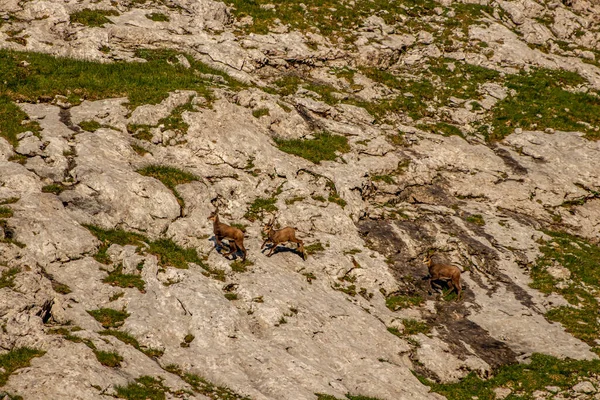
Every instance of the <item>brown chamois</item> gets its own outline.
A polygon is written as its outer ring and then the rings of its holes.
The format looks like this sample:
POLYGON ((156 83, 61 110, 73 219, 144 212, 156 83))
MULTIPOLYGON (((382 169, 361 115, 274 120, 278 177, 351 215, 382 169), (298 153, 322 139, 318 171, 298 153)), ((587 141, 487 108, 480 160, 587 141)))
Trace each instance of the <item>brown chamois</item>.
POLYGON ((273 227, 275 220, 274 216, 269 223, 264 226, 263 231, 267 236, 262 245, 260 250, 262 250, 268 242, 273 243, 267 256, 270 257, 278 245, 288 242, 293 242, 297 244, 297 247, 301 254, 303 259, 306 259, 306 255, 304 249, 303 241, 295 237, 295 229, 291 227, 285 227, 276 231, 273 227))
POLYGON ((225 256, 227 257, 239 251, 243 253, 242 261, 246 260, 246 250, 243 244, 244 236, 243 232, 239 229, 228 225, 219 221, 218 210, 217 208, 207 219, 213 221, 213 232, 217 246, 223 247, 222 240, 228 238, 230 250, 225 256))
POLYGON ((428 254, 422 261, 427 265, 429 272, 429 284, 430 290, 433 290, 432 283, 434 281, 446 281, 451 290, 457 290, 457 300, 460 299, 462 290, 460 280, 461 272, 459 268, 455 266, 446 264, 436 263, 433 262, 431 255, 428 254))

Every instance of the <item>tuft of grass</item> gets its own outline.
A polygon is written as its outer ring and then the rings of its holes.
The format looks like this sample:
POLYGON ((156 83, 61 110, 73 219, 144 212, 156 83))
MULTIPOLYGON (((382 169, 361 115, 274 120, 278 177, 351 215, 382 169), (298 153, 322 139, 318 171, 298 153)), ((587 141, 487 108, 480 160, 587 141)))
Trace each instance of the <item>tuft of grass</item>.
POLYGON ((396 311, 400 309, 416 306, 418 306, 424 302, 423 297, 419 295, 411 296, 404 295, 400 294, 394 294, 386 297, 386 306, 392 311, 396 311))
POLYGON ((549 310, 545 317, 552 321, 560 322, 569 333, 593 346, 597 346, 596 340, 600 329, 600 322, 597 317, 600 310, 598 295, 600 291, 600 271, 598 267, 600 263, 600 247, 576 236, 561 232, 545 231, 551 237, 549 241, 542 243, 539 249, 542 254, 531 269, 531 277, 533 281, 530 286, 544 293, 557 293, 563 296, 570 304, 569 306, 562 306, 549 310), (560 281, 552 276, 547 269, 557 263, 570 271, 571 278, 566 281, 560 281))
POLYGON ((10 197, 12 198, 7 198, 3 200, 0 200, 0 205, 14 204, 20 200, 20 198, 16 197, 10 197))
POLYGON ((477 214, 471 214, 473 215, 469 215, 466 219, 466 221, 474 224, 479 226, 483 226, 485 225, 485 221, 483 217, 481 215, 477 214))
POLYGON ((247 219, 252 222, 256 221, 258 219, 262 216, 264 212, 273 212, 278 210, 277 206, 275 205, 277 201, 277 197, 273 197, 269 198, 256 198, 250 206, 244 216, 247 219))
POLYGON ((57 282, 53 280, 52 283, 52 287, 57 293, 65 295, 71 293, 71 290, 69 286, 65 284, 57 282))
POLYGON ((299 202, 304 200, 306 198, 302 196, 295 196, 291 198, 285 200, 285 204, 287 205, 291 205, 295 203, 295 202, 299 202))
POLYGON ((33 358, 42 356, 46 353, 43 351, 27 347, 21 347, 19 348, 15 348, 8 352, 0 355, 0 387, 5 385, 10 375, 18 369, 30 366, 30 362, 33 358))
POLYGON ((189 347, 190 343, 195 339, 195 336, 191 334, 187 334, 184 338, 183 342, 180 343, 180 346, 185 348, 189 347))
MULTIPOLYGON (((345 394, 345 398, 349 400, 379 400, 379 399, 371 397, 362 396, 360 395, 354 396, 350 394, 345 394)), ((335 397, 335 396, 324 394, 319 393, 315 393, 316 397, 317 395, 317 400, 342 400, 335 397)))
POLYGON ((166 22, 170 21, 170 20, 169 16, 162 13, 155 13, 157 12, 148 14, 144 15, 149 19, 156 22, 166 22))
POLYGON ((58 183, 54 183, 52 184, 46 185, 42 187, 42 192, 47 193, 52 193, 56 195, 58 195, 67 188, 63 185, 58 183))
POLYGON ((249 397, 243 396, 226 387, 215 385, 203 378, 195 374, 185 372, 178 366, 174 364, 169 364, 163 368, 168 372, 178 375, 188 384, 193 388, 194 392, 199 393, 213 400, 251 400, 249 397))
POLYGON ((116 397, 131 400, 165 400, 168 389, 163 385, 161 381, 149 376, 141 376, 141 377, 130 383, 126 386, 115 386, 116 397))
POLYGON ((104 328, 115 328, 121 326, 125 320, 130 314, 125 311, 120 311, 108 308, 102 308, 95 310, 88 310, 87 312, 99 322, 101 323, 104 328))
POLYGON ((80 128, 86 131, 93 132, 94 132, 103 126, 95 120, 89 120, 87 121, 83 121, 79 123, 80 128))
POLYGON ((202 259, 198 255, 197 251, 192 248, 184 248, 178 245, 170 239, 159 239, 149 243, 148 253, 157 255, 159 258, 159 264, 163 266, 171 265, 176 268, 183 269, 188 269, 188 263, 193 262, 203 267, 207 268, 202 259))
POLYGON ((0 289, 7 287, 12 288, 14 287, 14 280, 17 274, 21 271, 20 268, 16 267, 12 267, 3 271, 2 272, 0 276, 0 289))
POLYGON ((270 112, 268 108, 264 107, 260 108, 259 108, 252 111, 252 115, 256 118, 260 118, 261 116, 270 115, 270 112))
POLYGON ((183 206, 183 200, 176 190, 177 185, 189 183, 198 180, 198 177, 190 173, 186 172, 174 167, 158 165, 151 165, 138 170, 136 171, 142 175, 152 177, 162 182, 165 186, 171 190, 181 206, 183 206))
POLYGON ((337 152, 346 153, 350 151, 350 147, 346 136, 337 135, 333 135, 327 132, 316 134, 314 139, 290 139, 274 138, 275 143, 281 151, 301 157, 317 164, 324 160, 334 161, 338 157, 337 152))
MULTIPOLYGON (((518 391, 518 398, 531 399, 536 397, 532 394, 538 390, 545 391, 546 386, 556 386, 564 390, 569 389, 584 378, 589 378, 600 373, 600 360, 562 360, 551 356, 534 353, 529 364, 516 364, 500 367, 490 379, 482 380, 474 371, 457 383, 439 384, 422 377, 417 376, 422 383, 430 387, 432 391, 443 395, 450 400, 470 400, 476 397, 480 399, 496 399, 494 388, 510 388, 518 391)), ((509 398, 517 398, 514 392, 509 398)))
POLYGON ((70 23, 80 23, 87 26, 92 27, 101 27, 105 24, 112 23, 106 16, 117 16, 120 14, 115 10, 101 10, 83 9, 83 10, 70 14, 70 23))
POLYGON ((318 241, 309 245, 305 246, 305 250, 306 254, 310 255, 315 254, 315 253, 324 251, 325 249, 322 244, 322 243, 318 241))
POLYGON ((456 136, 465 137, 461 130, 457 126, 453 125, 443 122, 439 122, 432 125, 427 125, 421 124, 417 125, 418 128, 432 133, 439 134, 443 136, 452 136, 452 135, 456 136))
POLYGON ((138 155, 143 156, 146 154, 150 153, 149 151, 142 147, 134 143, 130 145, 131 147, 138 155))
POLYGON ((130 345, 139 351, 151 358, 161 356, 164 352, 161 350, 143 347, 140 345, 137 339, 127 332, 115 330, 108 329, 103 331, 97 332, 101 335, 108 336, 112 336, 124 343, 130 345))
POLYGON ((237 293, 225 293, 224 296, 227 300, 232 301, 239 299, 237 293))
POLYGON ((13 216, 13 210, 7 207, 1 207, 0 205, 0 218, 9 218, 13 216))
POLYGON ((429 334, 430 330, 429 326, 425 323, 417 320, 411 319, 403 319, 402 321, 404 328, 404 335, 414 335, 420 333, 429 334))
POLYGON ((254 265, 254 263, 247 259, 243 261, 244 262, 238 260, 234 261, 230 266, 233 271, 239 273, 243 272, 247 272, 247 267, 254 265))
POLYGON ((120 265, 111 272, 103 279, 103 283, 107 283, 113 286, 116 286, 124 288, 137 288, 141 293, 145 293, 145 283, 141 276, 132 274, 123 274, 123 267, 124 266, 120 265))
POLYGON ((125 293, 123 292, 119 292, 112 295, 109 298, 109 302, 112 302, 118 299, 123 296, 124 296, 125 293))
POLYGON ((121 361, 123 361, 123 357, 116 352, 107 352, 98 350, 94 350, 94 354, 95 354, 99 362, 103 365, 114 368, 120 366, 121 361))

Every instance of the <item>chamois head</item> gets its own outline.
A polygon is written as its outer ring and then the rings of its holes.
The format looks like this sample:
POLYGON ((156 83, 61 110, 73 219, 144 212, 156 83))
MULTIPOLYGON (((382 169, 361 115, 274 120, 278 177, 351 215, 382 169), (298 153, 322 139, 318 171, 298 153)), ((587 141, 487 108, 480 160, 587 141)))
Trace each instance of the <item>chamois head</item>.
POLYGON ((276 216, 273 216, 270 221, 265 224, 263 228, 263 232, 266 233, 267 233, 273 229, 273 226, 275 222, 276 218, 276 216))
POLYGON ((216 208, 209 216, 207 219, 214 222, 218 219, 218 208, 216 208))

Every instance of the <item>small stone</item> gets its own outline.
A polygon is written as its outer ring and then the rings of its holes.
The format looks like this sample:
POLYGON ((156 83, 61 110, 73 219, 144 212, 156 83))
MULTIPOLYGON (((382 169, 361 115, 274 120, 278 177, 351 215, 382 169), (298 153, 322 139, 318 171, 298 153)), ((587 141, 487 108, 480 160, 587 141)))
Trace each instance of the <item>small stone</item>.
POLYGON ((593 52, 586 50, 581 52, 580 57, 581 57, 585 59, 591 60, 595 60, 595 55, 593 52))
POLYGON ((587 381, 583 381, 572 387, 572 389, 577 392, 589 394, 597 392, 594 386, 591 382, 587 381))
POLYGON ((546 390, 552 393, 558 393, 560 390, 560 388, 556 386, 549 386, 545 387, 546 390))
POLYGON ((495 397, 497 400, 501 400, 505 398, 512 393, 512 390, 508 388, 500 387, 498 388, 494 388, 495 396, 495 397))
POLYGON ((443 9, 440 7, 436 7, 435 6, 434 11, 437 15, 442 15, 443 13, 443 9))
POLYGON ((556 131, 552 128, 546 128, 545 131, 545 133, 552 134, 556 133, 554 132, 556 131))
POLYGON ((523 132, 522 128, 517 128, 513 131, 515 132, 513 133, 520 134, 523 132))

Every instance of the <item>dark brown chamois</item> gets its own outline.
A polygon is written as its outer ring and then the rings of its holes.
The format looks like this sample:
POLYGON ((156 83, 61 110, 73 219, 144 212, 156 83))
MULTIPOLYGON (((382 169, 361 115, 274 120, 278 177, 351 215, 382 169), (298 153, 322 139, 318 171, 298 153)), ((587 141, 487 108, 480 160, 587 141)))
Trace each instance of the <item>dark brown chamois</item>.
POLYGON ((297 244, 297 247, 301 254, 304 260, 306 259, 306 255, 304 250, 303 241, 295 237, 295 229, 291 227, 285 227, 276 231, 273 227, 275 220, 274 216, 269 223, 264 226, 263 231, 267 236, 261 247, 261 251, 268 242, 272 243, 270 251, 267 255, 269 257, 272 255, 276 247, 280 244, 289 242, 293 242, 297 244))
POLYGON ((447 283, 451 290, 457 290, 457 300, 461 298, 462 287, 460 282, 461 272, 459 268, 453 265, 434 263, 430 254, 423 259, 423 261, 428 267, 430 277, 429 278, 429 284, 430 290, 433 290, 432 285, 432 281, 443 281, 447 283))
POLYGON ((213 232, 215 237, 216 245, 219 247, 223 247, 222 240, 228 238, 230 250, 225 256, 227 257, 240 251, 243 253, 242 261, 246 260, 246 250, 243 244, 244 236, 243 232, 239 229, 228 225, 219 221, 218 210, 217 208, 207 219, 213 221, 213 232))

